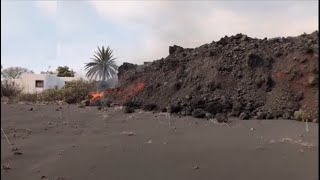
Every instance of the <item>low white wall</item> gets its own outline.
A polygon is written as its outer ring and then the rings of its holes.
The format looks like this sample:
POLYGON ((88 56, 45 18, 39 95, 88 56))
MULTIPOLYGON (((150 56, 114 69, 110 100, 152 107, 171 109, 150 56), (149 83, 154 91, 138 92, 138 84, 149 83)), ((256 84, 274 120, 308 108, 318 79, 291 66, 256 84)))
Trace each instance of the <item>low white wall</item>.
POLYGON ((47 83, 48 83, 46 79, 46 75, 39 74, 24 74, 18 79, 14 79, 13 81, 21 87, 23 88, 23 92, 26 93, 34 93, 43 91, 45 88, 47 83), (37 80, 43 80, 44 82, 44 87, 42 88, 37 88, 35 85, 35 81, 37 80))
POLYGON ((54 88, 60 89, 64 87, 66 81, 70 81, 77 80, 80 78, 70 77, 57 77, 56 75, 38 74, 24 74, 18 79, 14 79, 13 81, 23 88, 23 92, 26 93, 37 93, 41 92, 46 89, 56 89, 54 88), (36 81, 39 80, 45 81, 44 82, 44 86, 42 87, 36 87, 36 81))

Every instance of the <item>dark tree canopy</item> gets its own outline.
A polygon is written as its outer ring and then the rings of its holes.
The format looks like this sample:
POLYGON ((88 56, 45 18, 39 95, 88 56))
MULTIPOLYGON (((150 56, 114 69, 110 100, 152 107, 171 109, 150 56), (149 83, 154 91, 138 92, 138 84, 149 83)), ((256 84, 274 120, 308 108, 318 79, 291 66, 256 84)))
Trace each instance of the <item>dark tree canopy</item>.
POLYGON ((59 77, 74 77, 74 73, 73 70, 70 70, 69 67, 65 66, 63 67, 59 66, 57 69, 58 74, 56 75, 59 77))

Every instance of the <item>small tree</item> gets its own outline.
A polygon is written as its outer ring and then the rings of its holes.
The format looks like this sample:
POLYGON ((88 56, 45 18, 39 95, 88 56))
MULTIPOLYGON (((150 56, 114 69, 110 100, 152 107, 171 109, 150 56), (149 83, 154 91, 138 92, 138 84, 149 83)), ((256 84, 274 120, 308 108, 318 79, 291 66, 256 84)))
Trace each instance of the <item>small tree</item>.
POLYGON ((2 96, 9 97, 15 96, 21 93, 23 89, 18 85, 14 82, 11 81, 7 79, 1 82, 1 98, 2 96))
POLYGON ((60 65, 57 69, 58 75, 56 76, 61 77, 74 77, 74 71, 69 69, 70 68, 66 66, 62 67, 60 65))
POLYGON ((1 75, 6 79, 16 79, 20 77, 21 77, 22 74, 25 73, 33 74, 34 73, 33 71, 26 68, 18 67, 10 67, 8 68, 7 68, 1 71, 1 75))

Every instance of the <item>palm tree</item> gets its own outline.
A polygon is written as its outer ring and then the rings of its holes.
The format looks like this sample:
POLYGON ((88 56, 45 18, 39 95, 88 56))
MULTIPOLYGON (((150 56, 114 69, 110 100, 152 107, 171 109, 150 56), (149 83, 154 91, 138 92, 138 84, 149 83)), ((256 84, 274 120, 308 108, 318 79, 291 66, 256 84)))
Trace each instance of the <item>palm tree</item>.
POLYGON ((85 70, 87 70, 86 76, 91 79, 97 79, 98 76, 102 81, 106 81, 106 79, 112 78, 116 76, 118 70, 118 66, 115 63, 115 59, 117 59, 113 57, 113 50, 110 49, 109 46, 105 49, 103 45, 101 49, 100 49, 98 45, 98 51, 94 51, 94 58, 90 58, 94 61, 85 64, 85 70))

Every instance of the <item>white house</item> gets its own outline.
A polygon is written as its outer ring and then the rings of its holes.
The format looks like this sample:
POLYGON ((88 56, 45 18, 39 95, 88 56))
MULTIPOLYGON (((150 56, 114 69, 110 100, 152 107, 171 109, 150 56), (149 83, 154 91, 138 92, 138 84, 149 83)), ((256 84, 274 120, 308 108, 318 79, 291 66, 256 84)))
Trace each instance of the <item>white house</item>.
POLYGON ((50 89, 60 89, 65 86, 66 83, 74 80, 78 80, 82 78, 78 77, 59 77, 58 78, 56 74, 22 74, 20 78, 12 80, 18 85, 23 88, 23 92, 26 93, 33 93, 42 92, 43 90, 50 89))

